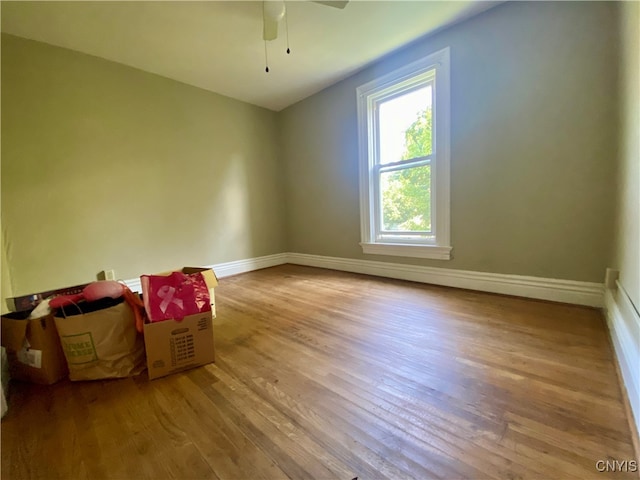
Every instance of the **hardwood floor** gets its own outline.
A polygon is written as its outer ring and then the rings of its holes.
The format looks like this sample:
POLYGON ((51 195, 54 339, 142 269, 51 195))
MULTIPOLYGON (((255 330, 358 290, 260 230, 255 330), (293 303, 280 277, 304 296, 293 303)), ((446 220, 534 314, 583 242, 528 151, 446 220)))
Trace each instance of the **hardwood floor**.
POLYGON ((215 324, 216 363, 150 382, 144 374, 131 379, 72 383, 67 381, 50 387, 12 384, 9 412, 2 422, 2 478, 127 479, 153 478, 294 479, 520 478, 638 478, 633 472, 598 472, 596 461, 636 461, 604 320, 598 310, 290 265, 286 265, 222 279, 216 293, 218 319, 215 324))

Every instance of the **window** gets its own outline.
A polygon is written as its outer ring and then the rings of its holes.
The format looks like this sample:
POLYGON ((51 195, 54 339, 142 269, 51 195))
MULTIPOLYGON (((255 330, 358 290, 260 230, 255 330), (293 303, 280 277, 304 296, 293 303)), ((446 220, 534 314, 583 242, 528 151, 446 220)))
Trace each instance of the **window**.
POLYGON ((442 259, 450 259, 449 206, 449 49, 447 48, 357 88, 360 156, 360 181, 362 246, 364 253, 442 259))

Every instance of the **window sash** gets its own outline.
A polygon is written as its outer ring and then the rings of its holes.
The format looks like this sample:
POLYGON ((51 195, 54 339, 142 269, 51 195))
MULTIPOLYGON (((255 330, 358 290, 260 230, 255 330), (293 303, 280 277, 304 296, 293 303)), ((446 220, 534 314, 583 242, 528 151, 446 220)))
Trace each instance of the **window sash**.
MULTIPOLYGON (((436 69, 437 68, 433 67, 425 72, 405 81, 405 85, 400 87, 393 85, 368 97, 369 109, 371 113, 367 123, 367 129, 373 141, 371 156, 372 164, 374 165, 381 164, 381 159, 380 140, 381 136, 380 127, 380 104, 413 92, 414 91, 431 86, 431 94, 432 116, 435 120, 436 81, 435 83, 436 69)), ((432 121, 432 155, 434 155, 436 150, 436 122, 432 121)), ((393 163, 388 163, 384 165, 390 165, 393 163)))
POLYGON ((395 237, 433 237, 435 240, 434 221, 434 210, 433 206, 434 198, 434 189, 433 174, 431 175, 430 196, 430 207, 431 229, 418 231, 400 230, 385 230, 383 227, 383 201, 381 183, 381 174, 387 173, 415 168, 430 165, 433 155, 383 165, 378 164, 373 166, 373 173, 375 180, 373 186, 374 191, 375 211, 374 234, 375 238, 379 240, 383 237, 388 240, 392 240, 395 237))

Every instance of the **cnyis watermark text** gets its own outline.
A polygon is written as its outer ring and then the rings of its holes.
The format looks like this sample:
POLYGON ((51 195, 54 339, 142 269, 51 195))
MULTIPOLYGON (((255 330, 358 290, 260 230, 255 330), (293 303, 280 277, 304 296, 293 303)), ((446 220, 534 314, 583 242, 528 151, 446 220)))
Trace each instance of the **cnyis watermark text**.
POLYGON ((629 460, 603 459, 596 461, 595 466, 596 470, 601 473, 606 472, 638 472, 638 460, 629 460))

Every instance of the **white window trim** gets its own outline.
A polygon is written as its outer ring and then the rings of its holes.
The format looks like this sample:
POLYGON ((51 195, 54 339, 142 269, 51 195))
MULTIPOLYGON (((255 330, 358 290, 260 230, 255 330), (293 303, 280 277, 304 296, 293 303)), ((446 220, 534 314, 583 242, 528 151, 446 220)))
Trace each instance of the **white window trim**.
POLYGON ((359 148, 361 243, 363 253, 447 260, 451 259, 450 230, 450 69, 449 65, 450 53, 447 47, 357 88, 359 148), (369 108, 371 102, 390 87, 412 85, 412 79, 435 68, 436 72, 436 84, 433 111, 436 116, 435 123, 434 156, 436 161, 432 163, 432 225, 436 240, 431 244, 422 243, 418 244, 376 241, 375 223, 376 207, 373 183, 376 145, 374 135, 370 134, 370 127, 373 123, 374 110, 369 108))

